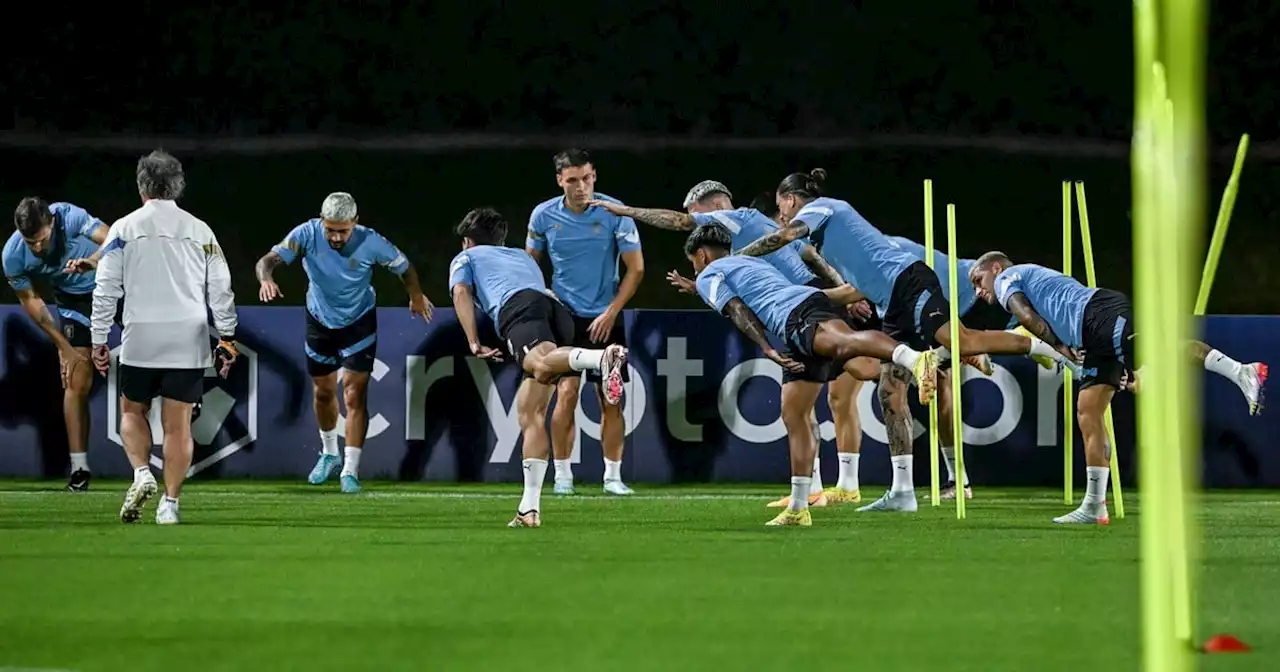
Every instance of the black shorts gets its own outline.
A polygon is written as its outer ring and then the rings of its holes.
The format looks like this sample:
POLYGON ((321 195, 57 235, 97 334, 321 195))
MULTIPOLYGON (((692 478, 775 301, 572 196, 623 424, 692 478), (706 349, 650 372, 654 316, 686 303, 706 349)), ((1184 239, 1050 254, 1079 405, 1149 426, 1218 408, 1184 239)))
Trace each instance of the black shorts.
POLYGON ((204 392, 204 369, 162 369, 144 368, 121 364, 118 370, 118 385, 123 397, 136 403, 149 404, 152 399, 159 397, 181 402, 196 404, 201 400, 204 392))
POLYGON ((370 310, 350 324, 337 329, 332 329, 325 326, 307 310, 306 317, 306 339, 305 346, 308 374, 313 377, 327 376, 341 368, 355 372, 368 373, 372 372, 376 354, 376 333, 377 329, 376 308, 370 310))
MULTIPOLYGON (((883 322, 872 306, 873 310, 870 316, 864 319, 860 319, 848 313, 847 308, 842 308, 840 312, 843 318, 848 325, 855 330, 874 331, 882 330, 883 322)), ((820 290, 832 288, 831 283, 821 278, 815 278, 806 283, 806 285, 820 290)))
MULTIPOLYGON (((625 346, 626 340, 624 317, 620 314, 615 321, 613 326, 603 343, 598 343, 591 340, 589 333, 589 328, 595 317, 572 316, 574 327, 574 338, 570 345, 578 348, 599 349, 615 344, 625 346)), ((590 370, 586 372, 588 381, 595 383, 601 383, 601 372, 590 370)), ((623 366, 620 373, 624 382, 629 381, 629 366, 623 366)))
POLYGON ((547 341, 556 345, 569 345, 574 339, 574 320, 568 309, 555 299, 541 292, 527 289, 518 292, 511 296, 501 308, 498 316, 497 333, 507 346, 508 352, 522 368, 525 355, 536 345, 547 341))
POLYGON ((961 316, 961 323, 969 329, 978 330, 1003 331, 1017 326, 1016 319, 999 305, 995 303, 988 303, 981 299, 977 299, 973 306, 961 316))
POLYGON ((915 262, 900 273, 893 286, 890 301, 883 320, 882 331, 899 341, 917 350, 923 350, 939 345, 935 337, 937 330, 948 324, 950 307, 937 276, 924 262, 915 262))
MULTIPOLYGON (((70 294, 58 291, 54 295, 57 306, 60 328, 72 347, 79 348, 92 348, 91 330, 92 300, 92 294, 70 294)), ((120 324, 122 319, 123 301, 119 301, 113 322, 120 324)))
POLYGON ((1131 376, 1135 369, 1133 320, 1132 309, 1128 299, 1123 293, 1107 289, 1099 289, 1086 305, 1082 325, 1082 346, 1085 352, 1084 368, 1085 373, 1079 387, 1083 389, 1098 384, 1104 384, 1120 389, 1122 380, 1131 376))
POLYGON ((819 324, 830 321, 845 321, 849 314, 819 291, 811 295, 792 310, 785 323, 786 345, 782 354, 804 365, 804 370, 797 373, 783 370, 783 383, 798 381, 823 383, 836 379, 842 372, 843 362, 837 362, 817 355, 814 351, 814 341, 819 324))

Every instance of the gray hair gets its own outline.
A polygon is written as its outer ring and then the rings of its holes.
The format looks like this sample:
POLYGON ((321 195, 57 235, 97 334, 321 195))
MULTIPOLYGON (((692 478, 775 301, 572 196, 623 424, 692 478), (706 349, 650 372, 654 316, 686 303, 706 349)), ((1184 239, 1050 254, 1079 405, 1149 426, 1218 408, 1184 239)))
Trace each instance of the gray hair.
POLYGON ((723 194, 732 200, 732 195, 728 188, 721 182, 713 180, 704 180, 690 189, 687 193, 682 206, 687 209, 695 203, 713 194, 723 194))
POLYGON ((185 189, 185 177, 181 163, 176 158, 162 150, 157 150, 139 159, 136 169, 136 179, 139 192, 144 199, 175 200, 181 197, 185 189))
POLYGON ((326 197, 321 208, 321 218, 330 221, 339 222, 352 221, 357 217, 357 204, 351 194, 344 192, 333 192, 326 197))
POLYGON ((975 263, 974 268, 985 269, 995 263, 1000 263, 1006 267, 1011 265, 1011 261, 1007 255, 999 251, 989 251, 980 256, 975 263))

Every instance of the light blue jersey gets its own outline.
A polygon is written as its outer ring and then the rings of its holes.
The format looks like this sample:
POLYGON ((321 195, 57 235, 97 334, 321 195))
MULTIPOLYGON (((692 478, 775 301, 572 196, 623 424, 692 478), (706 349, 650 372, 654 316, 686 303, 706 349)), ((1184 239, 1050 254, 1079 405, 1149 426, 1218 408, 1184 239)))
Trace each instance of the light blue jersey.
POLYGON ((49 285, 51 289, 74 295, 91 295, 95 286, 95 272, 69 273, 64 271, 67 260, 90 257, 100 246, 92 240, 92 235, 105 227, 104 223, 76 205, 62 202, 48 204, 53 220, 49 243, 43 256, 37 257, 26 244, 20 233, 14 230, 3 248, 3 270, 8 281, 15 291, 30 290, 32 280, 37 279, 49 285))
MULTIPOLYGON (((705 213, 696 213, 691 216, 697 225, 719 224, 730 232, 732 239, 732 248, 734 252, 762 237, 777 230, 776 224, 768 217, 754 208, 741 208, 734 210, 728 210, 705 213)), ((760 258, 772 265, 794 284, 806 284, 816 278, 801 256, 801 251, 806 243, 802 241, 794 241, 784 247, 760 258)))
MULTIPOLYGON (((976 264, 976 260, 968 259, 958 259, 957 264, 957 277, 959 286, 957 290, 957 308, 958 314, 963 316, 976 304, 977 298, 973 285, 968 280, 970 271, 976 264)), ((934 252, 934 269, 942 287, 944 297, 949 301, 951 300, 948 269, 948 256, 935 247, 934 252)), ((890 242, 905 250, 918 260, 925 261, 925 250, 924 246, 906 238, 891 235, 890 242)))
POLYGON ((450 264, 449 277, 449 287, 450 293, 458 284, 471 286, 475 303, 491 318, 496 329, 501 309, 512 296, 524 289, 547 293, 546 284, 541 270, 533 259, 523 250, 502 246, 479 245, 469 248, 456 255, 450 264))
POLYGON ((1048 324, 1060 341, 1071 347, 1082 347, 1082 329, 1086 306, 1097 290, 1086 287, 1074 279, 1054 270, 1033 264, 1020 264, 1005 269, 995 280, 995 294, 998 302, 1005 310, 1009 310, 1008 299, 1016 293, 1022 293, 1035 310, 1048 324))
POLYGON ((355 226, 348 241, 341 250, 333 249, 326 240, 322 219, 316 218, 295 227, 281 243, 272 248, 285 264, 290 264, 300 255, 309 280, 307 295, 307 308, 314 318, 329 329, 340 329, 353 323, 376 305, 376 294, 370 283, 374 266, 384 266, 398 277, 409 269, 409 262, 399 249, 374 230, 360 225, 355 226))
POLYGON ((902 271, 920 260, 893 244, 885 235, 873 226, 845 201, 824 197, 820 197, 803 206, 793 218, 793 222, 802 222, 809 228, 811 241, 840 274, 881 310, 887 311, 895 282, 902 271))
MULTIPOLYGON (((576 214, 566 206, 563 197, 557 197, 537 205, 530 217, 526 245, 528 249, 548 254, 552 267, 552 290, 576 316, 594 318, 604 312, 618 294, 620 254, 641 250, 640 238, 633 219, 614 215, 599 207, 590 207, 581 214, 576 214)), ((616 199, 596 192, 593 198, 617 203, 616 199)))
POLYGON ((697 276, 696 287, 699 296, 716 311, 722 313, 731 299, 738 298, 757 316, 769 331, 779 339, 786 341, 788 336, 785 332, 787 318, 801 303, 819 291, 815 288, 793 283, 769 263, 760 258, 735 255, 730 255, 713 261, 697 276))

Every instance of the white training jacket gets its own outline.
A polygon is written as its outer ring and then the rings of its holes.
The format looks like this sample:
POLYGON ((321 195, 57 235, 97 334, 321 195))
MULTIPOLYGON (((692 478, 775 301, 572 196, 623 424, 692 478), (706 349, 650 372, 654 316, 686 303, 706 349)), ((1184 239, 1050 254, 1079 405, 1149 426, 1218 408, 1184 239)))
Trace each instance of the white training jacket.
POLYGON ((97 269, 91 321, 92 344, 105 345, 119 300, 124 297, 123 332, 120 363, 148 369, 201 369, 213 366, 206 308, 212 313, 215 328, 222 337, 234 338, 237 321, 229 269, 214 233, 204 222, 179 207, 172 200, 149 200, 140 208, 112 224, 97 269))

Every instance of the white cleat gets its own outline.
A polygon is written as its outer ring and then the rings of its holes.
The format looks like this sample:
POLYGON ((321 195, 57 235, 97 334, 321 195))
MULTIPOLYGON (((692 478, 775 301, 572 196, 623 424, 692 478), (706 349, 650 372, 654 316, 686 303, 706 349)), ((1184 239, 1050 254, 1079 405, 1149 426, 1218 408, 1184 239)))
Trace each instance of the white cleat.
POLYGON ((142 509, 146 502, 159 491, 154 477, 150 477, 145 480, 134 482, 128 490, 119 514, 122 522, 127 523, 133 523, 140 519, 142 509))
POLYGON ((540 527, 540 516, 538 510, 532 510, 524 513, 517 513, 515 517, 508 523, 508 528, 535 528, 540 527))
POLYGON ((603 484, 603 490, 605 494, 617 496, 628 496, 633 494, 633 490, 621 480, 606 480, 603 484))
POLYGON ((572 481, 555 481, 553 487, 553 494, 557 496, 572 496, 576 494, 575 488, 572 481))
POLYGON ((616 406, 621 403, 624 388, 623 373, 627 364, 627 349, 620 345, 614 344, 606 347, 602 358, 601 369, 602 384, 604 391, 604 397, 607 404, 616 406))
POLYGON ((1265 386, 1269 373, 1268 364, 1256 362, 1241 366, 1235 382, 1240 388, 1248 401, 1251 415, 1260 415, 1265 405, 1265 386))
POLYGON ((1105 501, 1100 505, 1087 505, 1083 504, 1071 513, 1052 519, 1055 524, 1086 524, 1109 525, 1109 517, 1105 501))
POLYGON ((914 490, 899 492, 890 490, 877 500, 869 505, 858 508, 857 512, 916 512, 918 508, 916 495, 914 490))
POLYGON ((166 497, 162 497, 158 505, 156 515, 156 523, 159 525, 170 525, 180 523, 179 507, 177 503, 170 500, 166 497))

